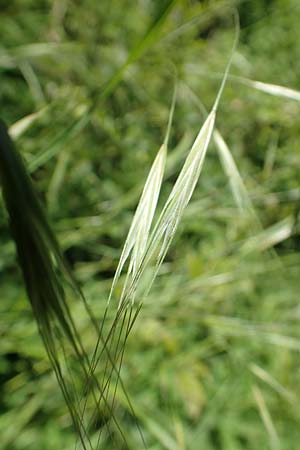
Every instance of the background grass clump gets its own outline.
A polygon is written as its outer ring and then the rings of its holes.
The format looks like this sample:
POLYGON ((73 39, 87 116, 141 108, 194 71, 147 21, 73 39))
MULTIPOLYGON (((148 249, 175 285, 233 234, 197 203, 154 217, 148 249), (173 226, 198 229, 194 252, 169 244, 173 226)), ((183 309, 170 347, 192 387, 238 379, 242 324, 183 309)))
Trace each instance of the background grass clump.
MULTIPOLYGON (((238 8, 241 24, 240 42, 234 57, 232 71, 218 110, 217 127, 232 153, 256 214, 238 209, 216 147, 212 140, 198 186, 158 277, 128 340, 122 374, 149 449, 190 450, 287 450, 298 447, 300 379, 299 362, 300 341, 299 276, 300 251, 299 122, 300 103, 292 99, 270 95, 245 84, 245 78, 299 90, 299 5, 297 1, 175 1, 147 41, 143 38, 168 2, 116 0, 57 1, 33 0, 0 1, 0 96, 2 117, 10 126, 29 114, 39 113, 33 122, 16 140, 47 210, 59 242, 97 317, 102 315, 122 246, 149 169, 165 134, 174 86, 174 68, 178 78, 178 93, 162 198, 166 199, 189 149, 204 119, 200 101, 210 110, 230 53, 234 34, 232 7, 238 8), (126 61, 130 62, 104 97, 100 94, 126 61)), ((1 385, 0 408, 0 450, 74 449, 74 434, 69 416, 40 339, 25 292, 8 226, 5 210, 1 204, 0 215, 1 322, 0 373, 1 385)), ((141 448, 139 432, 121 395, 115 403, 132 449, 141 448)), ((88 325, 81 323, 82 339, 92 350, 94 344, 88 325)))

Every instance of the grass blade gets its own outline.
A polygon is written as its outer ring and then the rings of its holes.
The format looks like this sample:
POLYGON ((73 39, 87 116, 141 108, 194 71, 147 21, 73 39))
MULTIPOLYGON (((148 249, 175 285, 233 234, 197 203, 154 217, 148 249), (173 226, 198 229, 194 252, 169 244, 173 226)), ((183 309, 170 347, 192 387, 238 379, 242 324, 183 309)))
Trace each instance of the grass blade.
POLYGON ((235 76, 230 76, 231 79, 245 85, 253 88, 260 91, 274 96, 291 99, 293 100, 300 101, 300 91, 295 90, 284 86, 253 80, 247 78, 235 76))
POLYGON ((252 389, 255 400, 257 404, 260 415, 267 432, 269 436, 271 450, 280 450, 280 441, 275 427, 269 411, 263 396, 260 390, 257 386, 253 386, 252 389))

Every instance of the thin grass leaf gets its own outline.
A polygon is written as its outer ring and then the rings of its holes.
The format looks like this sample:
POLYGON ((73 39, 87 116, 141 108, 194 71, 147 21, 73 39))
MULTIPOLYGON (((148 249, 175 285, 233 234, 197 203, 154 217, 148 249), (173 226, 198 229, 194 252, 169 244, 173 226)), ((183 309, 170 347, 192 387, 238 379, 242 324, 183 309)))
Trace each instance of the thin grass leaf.
MULTIPOLYGON (((230 75, 228 80, 232 82, 236 82, 273 96, 298 101, 300 101, 300 91, 284 86, 270 83, 262 82, 257 80, 253 80, 245 77, 234 75, 230 75)), ((203 70, 194 64, 188 64, 187 69, 191 71, 204 75, 209 78, 221 78, 224 76, 220 73, 214 72, 214 73, 203 70)))
MULTIPOLYGON (((112 77, 95 91, 93 97, 94 100, 87 113, 87 119, 86 123, 88 123, 91 117, 91 115, 100 102, 102 102, 111 95, 122 80, 126 72, 131 65, 137 62, 150 47, 154 45, 159 38, 161 30, 165 22, 176 5, 179 0, 167 0, 162 3, 159 9, 158 13, 150 25, 145 34, 140 41, 129 53, 125 61, 116 71, 112 77)), ((82 119, 78 119, 74 121, 72 126, 76 127, 78 122, 82 119)))
POLYGON ((82 131, 89 121, 89 117, 88 112, 84 112, 80 119, 74 122, 61 132, 47 148, 42 150, 30 161, 28 169, 31 174, 40 167, 42 166, 55 156, 58 155, 57 154, 65 143, 76 136, 82 131))
POLYGON ((71 156, 70 152, 65 150, 59 154, 55 168, 49 184, 47 195, 47 201, 49 209, 53 210, 57 204, 57 201, 59 190, 63 182, 64 178, 71 156))
POLYGON ((37 76, 31 64, 27 61, 22 61, 19 65, 20 70, 23 76, 26 81, 30 91, 37 105, 38 105, 42 106, 46 104, 46 98, 41 85, 37 76))
POLYGON ((259 412, 264 425, 269 437, 271 450, 280 450, 280 441, 276 429, 262 393, 258 386, 254 385, 252 389, 253 394, 258 407, 259 412))
MULTIPOLYGON (((223 169, 228 179, 233 196, 237 206, 242 213, 247 215, 251 220, 251 224, 257 236, 260 236, 261 240, 265 236, 262 225, 253 205, 249 194, 241 176, 231 152, 220 132, 216 128, 213 133, 213 138, 215 142, 223 169)), ((202 103, 192 90, 185 83, 183 86, 192 99, 202 112, 207 116, 207 111, 202 103)), ((248 247, 255 246, 255 242, 258 243, 258 237, 252 236, 242 247, 242 251, 249 251, 248 247)), ((269 249, 269 255, 274 259, 278 259, 279 262, 278 256, 272 246, 267 245, 265 249, 269 249)))
POLYGON ((130 52, 126 60, 101 90, 98 97, 100 100, 107 98, 113 91, 122 79, 127 69, 141 57, 151 45, 153 45, 160 35, 161 29, 169 15, 179 0, 167 0, 163 2, 162 1, 159 10, 156 16, 153 21, 150 25, 144 36, 141 40, 130 52))
POLYGON ((274 96, 291 99, 293 100, 300 101, 300 91, 295 90, 284 86, 253 80, 247 78, 235 76, 229 77, 233 80, 240 82, 240 83, 253 88, 260 91, 274 96))
POLYGON ((157 440, 162 445, 164 449, 169 450, 179 450, 178 444, 177 443, 174 437, 170 435, 170 434, 167 430, 163 428, 161 424, 152 417, 152 418, 149 417, 145 415, 143 417, 143 422, 144 420, 146 426, 149 430, 149 431, 157 440))
POLYGON ((1 445, 3 449, 8 448, 12 448, 14 442, 16 438, 22 430, 32 419, 34 415, 38 413, 38 411, 42 406, 45 400, 43 397, 35 395, 27 401, 18 409, 18 413, 17 418, 13 411, 9 412, 5 414, 2 413, 2 418, 5 424, 5 428, 2 428, 1 439, 1 445))
POLYGON ((258 378, 266 383, 279 394, 288 401, 292 404, 296 402, 296 398, 295 395, 275 379, 274 379, 272 375, 265 370, 259 366, 253 363, 249 365, 249 367, 250 371, 258 378))
MULTIPOLYGON (((209 326, 215 327, 219 332, 227 336, 231 336, 246 337, 253 340, 285 348, 299 352, 300 350, 300 340, 294 337, 271 331, 268 331, 269 324, 258 324, 243 320, 222 316, 210 315, 205 317, 205 323, 209 326)), ((272 324, 272 325, 274 329, 274 324, 272 324)))
POLYGON ((17 66, 25 60, 37 58, 45 56, 51 56, 62 52, 62 50, 70 50, 75 46, 69 43, 65 44, 45 42, 46 43, 36 43, 25 45, 23 45, 9 49, 1 49, 0 54, 0 67, 9 68, 13 68, 17 66))
POLYGON ((229 182, 234 198, 239 209, 243 212, 255 218, 255 220, 258 220, 251 200, 242 178, 232 155, 225 141, 219 131, 215 129, 213 138, 214 138, 224 170, 228 178, 229 182))
POLYGON ((272 225, 268 228, 263 230, 254 236, 252 236, 244 242, 244 243, 240 248, 241 253, 246 254, 256 251, 261 252, 271 248, 287 239, 297 232, 295 225, 295 219, 291 216, 290 216, 277 223, 272 225))

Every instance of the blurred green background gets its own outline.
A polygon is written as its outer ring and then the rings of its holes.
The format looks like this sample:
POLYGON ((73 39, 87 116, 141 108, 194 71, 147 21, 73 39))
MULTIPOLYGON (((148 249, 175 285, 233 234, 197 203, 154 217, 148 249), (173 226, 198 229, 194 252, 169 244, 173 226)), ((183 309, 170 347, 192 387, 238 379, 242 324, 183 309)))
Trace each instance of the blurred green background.
MULTIPOLYGON (((21 151, 47 209, 51 223, 68 259, 96 315, 100 316, 131 220, 151 164, 164 138, 174 86, 174 71, 179 78, 178 93, 162 199, 166 198, 204 118, 199 106, 199 100, 209 109, 213 103, 230 53, 234 35, 233 7, 238 9, 241 25, 240 41, 233 62, 232 75, 299 90, 300 54, 299 1, 293 0, 209 1, 175 0, 165 15, 161 16, 167 2, 159 0, 0 0, 0 99, 2 117, 10 127, 25 116, 34 119, 24 131, 12 127, 17 147, 21 151), (157 17, 161 17, 150 36, 142 40, 157 17), (106 96, 101 96, 111 79, 115 79, 106 96), (96 105, 90 117, 87 111, 96 99, 96 105), (127 59, 127 67, 114 78, 127 59)), ((300 440, 300 326, 300 269, 299 102, 259 91, 233 77, 228 80, 217 115, 217 127, 230 148, 257 215, 239 212, 215 146, 211 143, 200 180, 159 276, 129 338, 122 373, 150 450, 288 450, 298 448, 300 440)), ((7 216, 1 199, 0 217, 1 335, 0 358, 0 450, 66 450, 74 448, 75 439, 68 413, 45 353, 26 296, 7 222, 7 216)), ((126 431, 134 449, 142 448, 136 425, 126 425, 126 431)), ((89 330, 85 328, 83 338, 88 342, 89 330)))

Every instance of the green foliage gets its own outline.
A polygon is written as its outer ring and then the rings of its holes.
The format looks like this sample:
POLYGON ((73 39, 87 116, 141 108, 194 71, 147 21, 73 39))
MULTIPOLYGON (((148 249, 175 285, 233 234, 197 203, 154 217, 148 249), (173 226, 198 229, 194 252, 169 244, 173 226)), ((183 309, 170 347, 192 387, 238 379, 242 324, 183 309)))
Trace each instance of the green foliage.
MULTIPOLYGON (((16 222, 24 227, 23 243, 27 258, 37 261, 43 240, 38 235, 50 233, 37 205, 44 204, 63 254, 62 260, 54 251, 56 238, 48 236, 48 245, 40 254, 48 254, 54 273, 43 273, 43 280, 62 282, 85 354, 93 354, 97 334, 80 298, 80 289, 74 286, 62 261, 65 257, 99 323, 105 313, 110 287, 135 210, 149 171, 165 135, 174 85, 174 71, 178 78, 178 90, 159 211, 166 200, 205 117, 198 102, 211 110, 231 49, 234 33, 231 5, 239 8, 241 23, 241 40, 233 61, 232 72, 235 76, 298 90, 299 8, 297 0, 241 2, 206 1, 136 2, 125 0, 88 0, 84 2, 15 0, 1 5, 0 92, 3 119, 9 126, 36 111, 40 112, 15 140, 40 195, 40 200, 26 197, 23 183, 19 188, 25 203, 35 210, 26 217, 26 209, 12 197, 16 222), (56 281, 57 270, 65 276, 56 281)), ((214 143, 209 147, 200 179, 160 273, 126 341, 121 374, 135 414, 121 388, 117 390, 114 402, 116 419, 122 428, 129 448, 142 448, 140 429, 149 449, 230 450, 290 449, 299 446, 299 382, 298 365, 300 344, 298 295, 299 289, 299 102, 291 98, 274 96, 232 77, 228 82, 218 109, 217 129, 235 160, 235 167, 214 143)), ((7 213, 0 207, 1 329, 0 369, 1 387, 0 448, 4 450, 74 449, 75 435, 71 420, 42 343, 25 292, 9 230, 7 213)), ((54 319, 52 331, 58 334, 67 353, 73 354, 64 370, 74 370, 76 387, 81 390, 90 362, 80 369, 75 352, 61 323, 54 319)), ((92 431, 103 429, 103 442, 99 448, 122 448, 114 426, 107 428, 109 409, 102 407, 92 431)), ((111 371, 111 394, 118 381, 109 353, 103 353, 105 363, 96 370, 100 381, 111 371)), ((122 276, 111 301, 115 304, 126 278, 122 276)), ((8 175, 1 153, 2 180, 8 175)), ((105 335, 114 319, 111 310, 105 335)), ((23 181, 19 173, 14 186, 23 181)), ((51 313, 45 308, 39 314, 51 313)))

